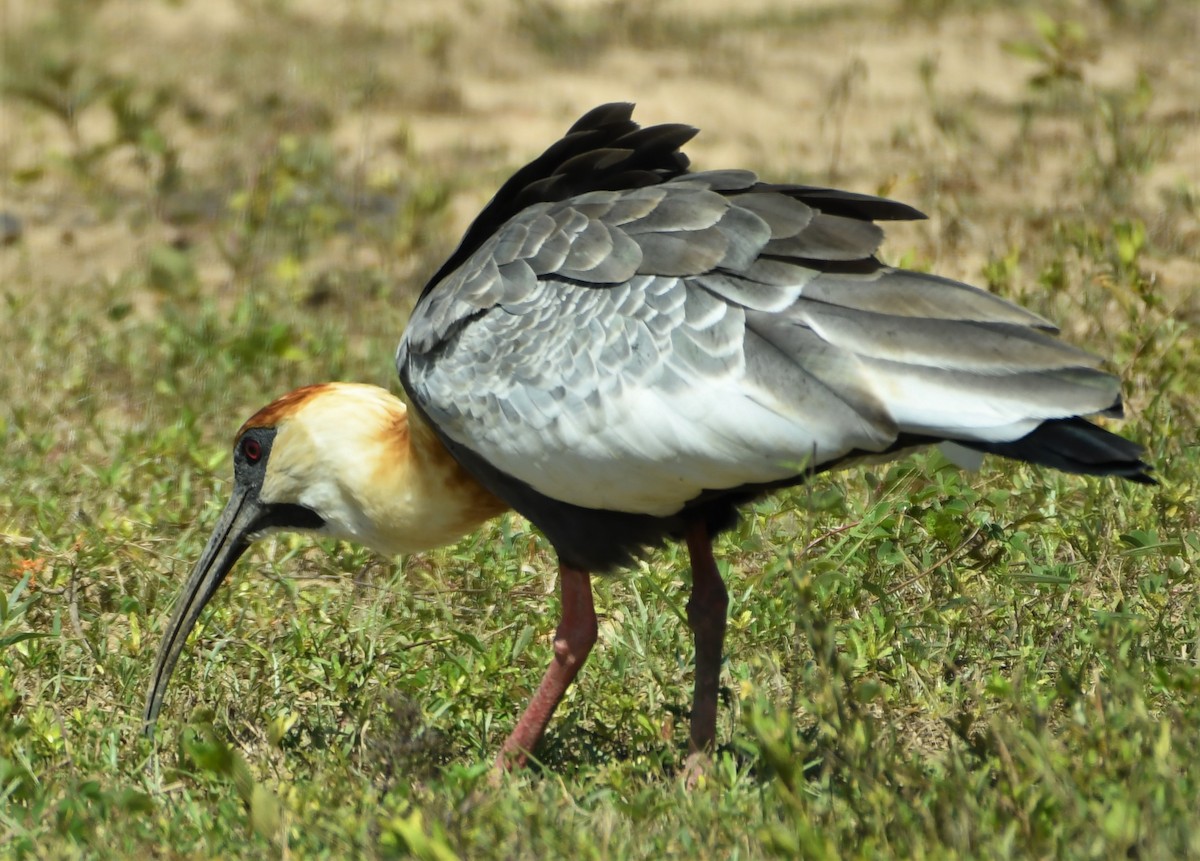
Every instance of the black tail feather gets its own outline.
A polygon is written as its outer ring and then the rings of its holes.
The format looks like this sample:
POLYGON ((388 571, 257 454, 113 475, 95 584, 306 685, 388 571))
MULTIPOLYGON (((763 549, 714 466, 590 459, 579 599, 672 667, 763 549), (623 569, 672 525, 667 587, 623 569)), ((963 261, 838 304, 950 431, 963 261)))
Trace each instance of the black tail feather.
POLYGON ((980 451, 1053 468, 1072 473, 1094 475, 1113 475, 1144 484, 1158 484, 1150 474, 1152 467, 1140 459, 1143 447, 1078 417, 1046 421, 1029 434, 1015 441, 1002 443, 956 440, 960 445, 980 451))

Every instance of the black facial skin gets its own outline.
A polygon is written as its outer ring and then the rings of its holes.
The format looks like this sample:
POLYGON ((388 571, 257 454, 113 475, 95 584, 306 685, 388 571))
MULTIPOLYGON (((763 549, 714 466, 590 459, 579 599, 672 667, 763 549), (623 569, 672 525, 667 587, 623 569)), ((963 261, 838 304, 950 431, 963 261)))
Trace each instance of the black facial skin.
POLYGON ((231 497, 178 600, 160 646, 143 715, 145 732, 150 735, 174 668, 190 633, 205 606, 234 565, 256 537, 267 531, 278 529, 317 530, 324 526, 324 520, 315 512, 300 505, 289 503, 266 504, 261 499, 261 492, 276 432, 276 428, 250 428, 239 440, 234 451, 234 484, 231 497))
MULTIPOLYGON (((251 428, 244 433, 234 451, 235 484, 244 484, 255 498, 260 498, 262 485, 265 478, 267 464, 276 434, 276 428, 251 428)), ((267 530, 318 530, 324 526, 325 521, 315 512, 301 505, 289 503, 262 504, 261 513, 253 522, 246 535, 251 538, 267 530)))

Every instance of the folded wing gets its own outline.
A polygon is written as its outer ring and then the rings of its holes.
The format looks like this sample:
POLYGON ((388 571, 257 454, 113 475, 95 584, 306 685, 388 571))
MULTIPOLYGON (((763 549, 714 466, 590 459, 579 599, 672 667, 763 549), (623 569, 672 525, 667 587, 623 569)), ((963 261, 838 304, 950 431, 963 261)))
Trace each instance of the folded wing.
POLYGON ((667 516, 707 491, 780 483, 855 456, 890 452, 906 442, 948 439, 996 452, 1031 433, 1046 421, 1120 410, 1119 383, 1090 355, 1058 341, 1047 321, 979 289, 952 280, 885 267, 873 256, 883 233, 869 218, 916 214, 888 201, 824 189, 765 185, 745 170, 686 174, 659 184, 629 190, 588 192, 567 200, 535 204, 510 220, 418 304, 397 358, 401 376, 414 399, 443 435, 544 496, 582 507, 667 516))

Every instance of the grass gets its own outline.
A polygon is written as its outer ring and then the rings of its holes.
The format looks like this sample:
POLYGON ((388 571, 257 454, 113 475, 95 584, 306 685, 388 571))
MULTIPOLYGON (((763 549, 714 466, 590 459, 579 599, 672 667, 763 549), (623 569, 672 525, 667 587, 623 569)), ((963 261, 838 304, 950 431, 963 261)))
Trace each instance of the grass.
MULTIPOLYGON (((280 535, 254 549, 213 601, 179 666, 154 746, 138 734, 147 676, 165 619, 229 488, 229 436, 250 411, 293 386, 329 378, 392 384, 391 354, 414 296, 496 180, 546 143, 456 139, 431 154, 419 141, 471 101, 473 68, 504 76, 538 105, 539 74, 568 75, 561 33, 584 43, 584 69, 621 49, 634 58, 715 47, 722 68, 754 51, 721 28, 665 13, 655 27, 591 42, 598 12, 542 2, 405 25, 367 3, 332 27, 302 2, 232 4, 240 28, 224 42, 202 26, 172 42, 170 24, 189 4, 148 4, 144 25, 121 3, 61 2, 12 11, 3 59, 3 201, 24 232, 0 251, 0 296, 6 318, 0 396, 0 858, 509 858, 513 857, 1174 858, 1200 855, 1200 594, 1200 470, 1194 381, 1200 377, 1194 250, 1200 227, 1194 155, 1200 121, 1164 65, 1100 77, 1138 46, 1167 59, 1188 44, 1186 4, 1106 2, 1107 17, 1086 21, 1067 3, 1035 16, 988 3, 901 3, 887 21, 917 46, 898 72, 917 100, 901 116, 861 109, 882 76, 870 51, 834 64, 811 111, 782 103, 747 164, 777 177, 801 170, 796 116, 838 145, 811 160, 862 191, 887 186, 932 214, 931 224, 896 229, 884 253, 985 284, 1062 323, 1068 339, 1111 357, 1131 407, 1121 432, 1145 442, 1164 483, 1153 490, 998 463, 964 475, 934 454, 828 478, 759 503, 717 547, 732 599, 716 763, 696 792, 682 787, 692 653, 685 622, 687 554, 668 547, 625 576, 597 583, 602 639, 529 770, 490 785, 487 766, 546 665, 557 609, 551 550, 520 518, 505 517, 449 549, 393 561, 351 547, 280 535), (960 84, 951 56, 932 61, 920 33, 939 27, 983 28, 979 53, 1009 58, 1016 84, 1002 94, 960 84), (163 26, 163 39, 128 39, 127 27, 163 26), (531 41, 538 46, 527 69, 504 64, 531 41)), ((749 12, 742 32, 791 44, 872 44, 846 15, 749 12)), ((783 71, 740 65, 748 114, 783 71)), ((544 109, 557 130, 591 103, 544 109)), ((638 29, 653 15, 616 3, 638 29)), ((718 127, 702 136, 726 147, 737 141, 718 127)), ((643 120, 700 121, 694 116, 653 112, 643 120)))

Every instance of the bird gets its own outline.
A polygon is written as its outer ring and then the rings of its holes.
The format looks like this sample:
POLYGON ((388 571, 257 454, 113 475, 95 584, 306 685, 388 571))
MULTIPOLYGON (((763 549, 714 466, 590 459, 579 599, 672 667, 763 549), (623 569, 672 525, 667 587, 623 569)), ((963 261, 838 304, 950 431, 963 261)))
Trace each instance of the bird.
POLYGON ((231 496, 177 601, 157 654, 142 720, 151 734, 175 667, 203 609, 252 542, 269 533, 294 530, 358 542, 386 555, 415 553, 453 542, 503 512, 516 511, 541 531, 557 555, 561 609, 549 668, 495 759, 500 770, 524 766, 599 636, 590 578, 618 571, 669 540, 685 541, 692 571, 686 619, 695 643, 694 685, 686 763, 702 763, 714 752, 728 597, 713 555, 713 538, 736 523, 740 508, 767 494, 864 461, 888 460, 925 446, 943 445, 951 459, 969 461, 990 454, 1074 473, 1156 483, 1138 445, 1087 420, 1124 414, 1120 382, 1095 356, 1059 340, 1051 322, 978 287, 881 263, 882 222, 925 218, 916 208, 880 197, 816 186, 767 182, 743 168, 693 171, 682 148, 699 130, 684 124, 636 124, 630 103, 611 103, 586 112, 556 143, 502 184, 419 295, 394 358, 405 400, 378 386, 339 382, 310 385, 285 394, 251 416, 234 435, 231 496))

